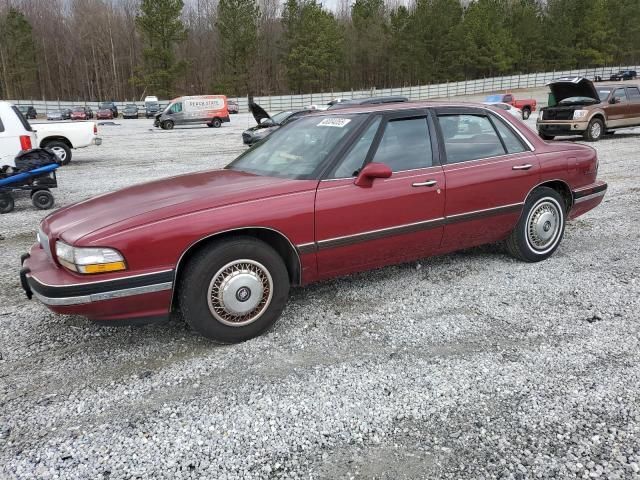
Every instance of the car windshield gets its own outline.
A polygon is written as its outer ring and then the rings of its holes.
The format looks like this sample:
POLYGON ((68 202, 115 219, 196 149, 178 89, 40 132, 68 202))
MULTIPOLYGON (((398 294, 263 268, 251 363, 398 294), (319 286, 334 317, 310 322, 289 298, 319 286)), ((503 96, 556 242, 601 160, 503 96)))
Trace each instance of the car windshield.
POLYGON ((322 164, 337 144, 362 122, 364 115, 333 115, 331 116, 321 116, 305 117, 277 130, 263 141, 251 148, 227 166, 228 169, 253 173, 258 175, 297 179, 312 178, 314 173, 322 164))
POLYGON ((572 97, 569 97, 562 100, 558 103, 561 104, 565 105, 572 104, 590 104, 597 103, 597 102, 594 98, 581 96, 576 96, 572 97))
POLYGON ((485 102, 501 102, 502 100, 502 95, 490 95, 485 98, 485 102))
POLYGON ((604 101, 609 95, 611 93, 611 89, 597 89, 598 94, 601 101, 604 101))

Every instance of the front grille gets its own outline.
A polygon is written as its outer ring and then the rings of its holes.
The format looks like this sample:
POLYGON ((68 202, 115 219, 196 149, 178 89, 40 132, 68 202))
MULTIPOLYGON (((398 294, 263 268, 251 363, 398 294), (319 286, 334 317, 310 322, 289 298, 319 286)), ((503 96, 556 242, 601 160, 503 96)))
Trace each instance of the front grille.
POLYGON ((560 110, 548 109, 544 111, 544 120, 573 120, 573 113, 574 113, 573 109, 564 109, 560 110))

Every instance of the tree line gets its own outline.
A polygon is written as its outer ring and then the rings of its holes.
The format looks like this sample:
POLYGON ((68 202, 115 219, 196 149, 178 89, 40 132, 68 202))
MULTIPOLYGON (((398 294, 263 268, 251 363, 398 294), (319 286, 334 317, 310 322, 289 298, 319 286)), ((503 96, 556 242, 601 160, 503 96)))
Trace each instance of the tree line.
POLYGON ((405 86, 519 73, 636 63, 640 60, 640 0, 409 0, 343 0, 331 11, 315 0, 210 0, 6 0, 0 4, 0 98, 96 100, 135 100, 151 94, 164 98, 185 94, 221 93, 233 96, 287 94, 405 86))

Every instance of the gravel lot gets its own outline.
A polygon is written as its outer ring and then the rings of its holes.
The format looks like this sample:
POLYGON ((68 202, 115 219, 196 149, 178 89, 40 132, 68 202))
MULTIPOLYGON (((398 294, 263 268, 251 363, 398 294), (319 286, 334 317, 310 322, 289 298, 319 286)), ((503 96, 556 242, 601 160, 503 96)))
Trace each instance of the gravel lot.
MULTIPOLYGON (((18 284, 19 255, 34 242, 37 224, 44 215, 23 198, 12 213, 0 219, 0 478, 164 479, 301 478, 610 478, 640 478, 640 229, 640 175, 638 171, 640 131, 617 133, 596 144, 600 157, 600 177, 609 181, 609 191, 600 207, 568 225, 563 243, 552 259, 533 265, 515 261, 495 245, 367 273, 295 290, 281 321, 266 335, 240 345, 220 346, 194 335, 179 321, 140 327, 102 328, 80 317, 55 316, 37 302, 26 301, 18 284)), ((222 166, 243 150, 239 133, 251 123, 247 115, 238 115, 220 129, 184 128, 168 131, 152 130, 149 120, 119 121, 120 126, 100 127, 104 145, 75 151, 73 163, 59 170, 58 206, 148 179, 222 166)))

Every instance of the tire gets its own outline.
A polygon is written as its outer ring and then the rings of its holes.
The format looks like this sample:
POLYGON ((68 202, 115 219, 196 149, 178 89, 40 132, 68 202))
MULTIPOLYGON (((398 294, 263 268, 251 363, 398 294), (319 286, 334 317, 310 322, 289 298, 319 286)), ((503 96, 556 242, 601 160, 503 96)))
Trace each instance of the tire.
POLYGON ((549 135, 539 132, 539 136, 544 140, 546 141, 550 141, 554 140, 555 136, 551 135, 549 135))
POLYGON ((167 130, 172 130, 174 127, 174 122, 171 120, 167 120, 161 123, 161 128, 167 130))
POLYGON ((222 124, 221 120, 218 118, 214 118, 209 125, 214 128, 220 128, 222 124))
POLYGON ((531 110, 529 107, 525 107, 524 109, 523 107, 522 114, 523 120, 527 120, 530 116, 531 114, 531 110))
POLYGON ((45 144, 44 147, 53 151, 58 157, 63 165, 66 165, 70 163, 72 157, 72 153, 70 147, 65 143, 61 141, 52 141, 45 144))
POLYGON ((9 194, 6 194, 0 193, 0 214, 4 214, 13 211, 13 210, 15 206, 13 197, 9 194))
POLYGON ((32 203, 36 208, 43 210, 47 210, 53 207, 55 202, 53 194, 47 190, 39 190, 34 192, 33 192, 31 197, 32 203))
POLYGON ((530 194, 526 201, 518 223, 506 241, 506 246, 509 253, 516 258, 526 262, 536 262, 544 260, 553 254, 562 240, 565 227, 566 207, 563 197, 556 191, 547 187, 539 187, 530 194))
POLYGON ((604 123, 600 118, 595 118, 590 121, 586 131, 584 132, 583 136, 584 140, 592 142, 598 141, 603 135, 605 130, 604 123))
POLYGON ((200 334, 221 343, 235 343, 245 341, 259 335, 268 329, 280 316, 288 298, 290 282, 287 270, 281 257, 274 249, 265 243, 252 237, 234 237, 216 243, 200 251, 191 258, 185 267, 178 289, 179 308, 185 321, 200 334), (225 305, 225 300, 231 303, 225 305))

